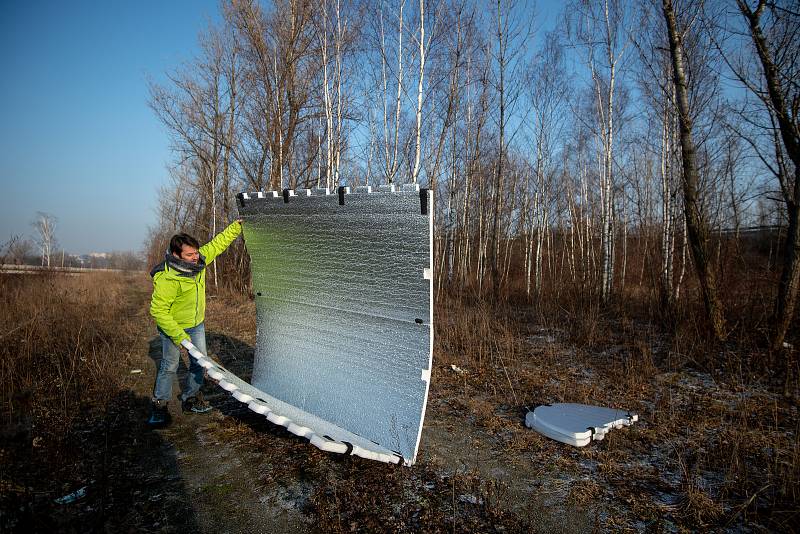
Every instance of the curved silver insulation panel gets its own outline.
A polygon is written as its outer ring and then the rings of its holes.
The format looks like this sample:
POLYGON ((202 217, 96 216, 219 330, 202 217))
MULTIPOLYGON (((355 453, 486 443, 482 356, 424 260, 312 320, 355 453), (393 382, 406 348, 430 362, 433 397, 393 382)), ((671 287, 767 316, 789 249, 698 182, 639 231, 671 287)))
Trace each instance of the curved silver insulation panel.
POLYGON ((195 358, 206 370, 211 379, 254 412, 263 415, 272 423, 283 426, 292 433, 307 439, 314 445, 325 451, 350 454, 383 462, 410 465, 407 460, 390 450, 377 446, 372 442, 338 427, 274 398, 255 387, 245 382, 210 358, 202 354, 191 342, 185 340, 181 343, 188 351, 191 357, 195 358))
POLYGON ((326 450, 353 454, 377 460, 411 465, 415 460, 421 434, 432 364, 432 200, 427 190, 412 186, 385 186, 373 191, 371 187, 349 188, 247 193, 239 195, 240 213, 244 221, 244 236, 251 259, 252 284, 257 308, 257 339, 252 384, 244 383, 207 358, 210 376, 251 407, 254 411, 265 410, 269 418, 326 450))

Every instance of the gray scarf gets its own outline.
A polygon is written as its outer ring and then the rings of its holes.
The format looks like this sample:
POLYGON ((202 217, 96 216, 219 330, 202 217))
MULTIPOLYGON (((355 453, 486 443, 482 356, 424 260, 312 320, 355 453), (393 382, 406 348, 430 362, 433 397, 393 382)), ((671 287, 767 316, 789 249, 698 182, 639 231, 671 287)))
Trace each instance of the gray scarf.
POLYGON ((200 254, 198 263, 193 263, 184 261, 169 252, 167 252, 165 256, 165 260, 154 267, 150 272, 150 276, 153 277, 157 273, 165 270, 165 265, 168 265, 170 269, 177 271, 178 276, 193 278, 206 267, 205 257, 200 254))

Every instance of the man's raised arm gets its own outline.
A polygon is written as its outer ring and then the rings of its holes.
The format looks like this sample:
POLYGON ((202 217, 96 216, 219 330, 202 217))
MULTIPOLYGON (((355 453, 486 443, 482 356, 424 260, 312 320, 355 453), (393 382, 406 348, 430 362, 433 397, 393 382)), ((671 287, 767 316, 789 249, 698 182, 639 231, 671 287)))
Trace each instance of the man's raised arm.
POLYGON ((200 248, 199 251, 205 258, 206 264, 210 264, 218 255, 225 251, 228 246, 237 238, 242 231, 241 219, 237 219, 211 240, 200 248))

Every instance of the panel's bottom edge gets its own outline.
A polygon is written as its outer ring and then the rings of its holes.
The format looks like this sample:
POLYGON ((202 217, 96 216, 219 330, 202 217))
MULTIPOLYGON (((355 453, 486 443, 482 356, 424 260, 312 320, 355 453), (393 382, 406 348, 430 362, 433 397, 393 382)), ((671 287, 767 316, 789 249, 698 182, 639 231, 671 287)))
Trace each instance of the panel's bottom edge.
MULTIPOLYGON (((206 371, 209 378, 218 384, 221 388, 230 393, 233 398, 245 405, 252 411, 261 415, 274 424, 285 427, 292 434, 305 438, 314 446, 324 451, 341 454, 347 454, 381 462, 409 466, 413 465, 414 458, 408 459, 396 453, 389 454, 385 452, 372 450, 344 440, 338 441, 327 436, 318 434, 315 430, 309 427, 297 424, 293 420, 274 411, 263 398, 256 398, 242 391, 241 386, 247 383, 232 373, 201 353, 189 340, 183 340, 181 344, 186 348, 189 353, 206 371)), ((256 387, 248 383, 247 386, 260 392, 256 387)), ((262 397, 272 397, 267 394, 262 392, 262 397)), ((341 428, 343 433, 349 432, 341 428)))

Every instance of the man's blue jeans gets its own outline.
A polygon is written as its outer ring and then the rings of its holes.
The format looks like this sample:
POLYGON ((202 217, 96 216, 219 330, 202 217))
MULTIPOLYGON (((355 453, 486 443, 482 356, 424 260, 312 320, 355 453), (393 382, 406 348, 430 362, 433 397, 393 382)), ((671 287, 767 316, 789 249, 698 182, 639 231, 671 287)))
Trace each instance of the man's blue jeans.
MULTIPOLYGON (((156 378, 153 395, 153 399, 159 401, 169 401, 172 393, 172 386, 180 360, 180 350, 168 336, 159 329, 162 345, 162 357, 156 378)), ((195 359, 189 356, 189 370, 185 386, 179 399, 183 401, 197 394, 203 384, 205 369, 199 365, 195 359)), ((184 329, 190 337, 191 341, 202 354, 207 355, 204 322, 194 327, 184 329)))

